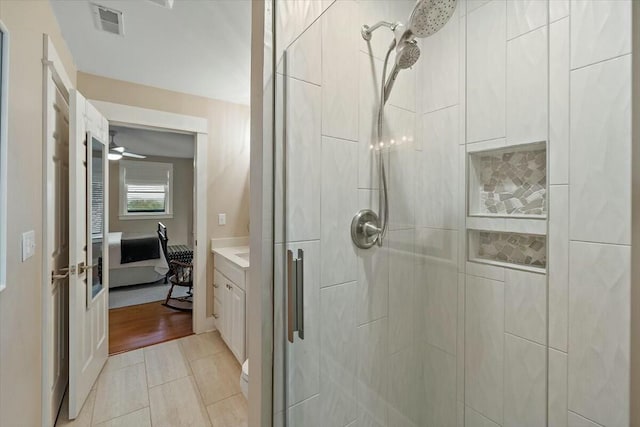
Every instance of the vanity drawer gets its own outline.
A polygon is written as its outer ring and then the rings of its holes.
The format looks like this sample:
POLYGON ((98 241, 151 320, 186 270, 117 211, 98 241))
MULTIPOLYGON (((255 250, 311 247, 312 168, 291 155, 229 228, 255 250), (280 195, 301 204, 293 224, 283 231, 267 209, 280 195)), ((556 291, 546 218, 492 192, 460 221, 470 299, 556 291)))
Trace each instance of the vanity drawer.
MULTIPOLYGON (((238 286, 243 290, 245 290, 245 271, 224 257, 215 253, 214 258, 215 271, 216 270, 223 275, 232 282, 238 286)), ((214 279, 215 282, 215 276, 214 279)))

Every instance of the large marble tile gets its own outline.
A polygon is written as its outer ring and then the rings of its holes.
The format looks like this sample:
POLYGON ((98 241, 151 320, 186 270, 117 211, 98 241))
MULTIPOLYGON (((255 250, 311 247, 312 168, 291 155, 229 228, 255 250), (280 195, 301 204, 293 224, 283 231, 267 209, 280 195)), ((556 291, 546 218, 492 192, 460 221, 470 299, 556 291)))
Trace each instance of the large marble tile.
POLYGON ((189 363, 204 405, 209 405, 232 396, 241 392, 240 385, 241 368, 231 352, 227 351, 195 360, 189 363))
POLYGON ((459 16, 460 10, 457 10, 446 25, 433 35, 419 41, 421 52, 420 67, 418 75, 418 85, 422 90, 422 98, 419 102, 421 106, 418 111, 422 113, 434 111, 446 107, 458 104, 459 88, 459 80, 458 76, 460 56, 460 23, 459 16))
POLYGON ((144 356, 143 349, 139 349, 130 351, 114 355, 109 357, 102 371, 103 374, 107 372, 111 372, 130 366, 144 362, 144 356))
POLYGON ((571 189, 570 196, 571 216, 570 221, 571 229, 570 236, 572 240, 608 243, 630 244, 631 234, 631 57, 626 56, 571 72, 571 152, 570 167, 571 189))
POLYGON ((423 115, 420 120, 423 134, 423 141, 422 152, 417 152, 416 179, 416 225, 421 226, 438 228, 453 229, 457 227, 459 217, 462 213, 458 211, 459 204, 458 197, 459 192, 458 183, 459 173, 458 122, 459 118, 458 107, 455 106, 423 115))
MULTIPOLYGON (((569 144, 570 114, 569 110, 570 98, 570 69, 569 36, 569 17, 556 22, 550 25, 549 36, 549 136, 549 176, 548 180, 550 184, 567 184, 569 180, 569 144)), ((558 2, 552 0, 551 4, 558 2)))
POLYGON ((322 134, 355 141, 358 139, 358 85, 354 84, 358 78, 358 67, 349 66, 357 59, 360 34, 360 28, 355 19, 357 15, 357 2, 349 1, 338 1, 321 16, 322 32, 322 134))
POLYGON ((148 407, 136 411, 122 416, 100 424, 95 424, 95 427, 151 427, 151 423, 150 412, 148 407))
POLYGON ((539 0, 509 0, 507 3, 507 38, 510 40, 547 24, 547 2, 539 0))
POLYGON ((465 396, 466 404, 497 423, 502 424, 504 403, 503 381, 504 377, 504 283, 472 276, 467 276, 466 283, 465 308, 466 312, 465 319, 466 326, 465 335, 465 396))
POLYGON ((389 124, 390 145, 386 153, 389 163, 387 174, 389 202, 389 229, 393 230, 413 228, 415 224, 415 191, 416 173, 418 167, 412 141, 415 127, 415 114, 390 105, 386 110, 389 124))
POLYGON ((614 427, 629 425, 630 305, 630 247, 577 242, 570 242, 570 278, 568 370, 569 378, 569 409, 601 424, 614 427))
POLYGON ((388 403, 389 417, 388 426, 394 426, 421 425, 419 417, 423 404, 421 399, 425 396, 421 382, 422 358, 426 355, 418 351, 416 347, 410 347, 402 350, 389 356, 389 376, 388 403))
POLYGON ((358 327, 357 337, 358 345, 357 355, 358 365, 357 370, 358 374, 357 389, 358 415, 361 425, 386 426, 388 418, 388 369, 389 363, 388 350, 388 335, 387 322, 385 318, 358 327))
POLYGON ((287 130, 286 145, 286 193, 285 206, 286 228, 285 232, 287 241, 306 241, 320 238, 320 207, 321 173, 321 92, 319 87, 308 83, 288 78, 287 83, 287 89, 286 126, 287 130))
POLYGON ((408 347, 413 343, 414 325, 414 312, 415 308, 414 299, 414 271, 415 267, 414 230, 404 230, 400 231, 391 231, 388 236, 389 250, 389 311, 388 315, 389 329, 389 352, 393 353, 408 347))
POLYGON ((291 45, 287 50, 286 61, 286 70, 283 66, 283 74, 318 85, 322 84, 322 52, 321 48, 322 44, 322 38, 320 21, 316 21, 301 34, 291 45))
POLYGON ((505 333, 505 378, 504 427, 536 427, 545 425, 547 416, 546 411, 547 400, 546 389, 546 352, 545 347, 505 333))
MULTIPOLYGON (((290 407, 286 414, 289 426, 300 426, 319 427, 324 426, 324 417, 321 417, 319 411, 319 404, 320 396, 314 396, 291 407, 290 407)), ((234 424, 230 424, 229 427, 236 425, 234 424)))
POLYGON ((569 411, 568 414, 568 427, 603 427, 598 424, 579 415, 573 412, 569 411))
POLYGON ((487 140, 505 136, 506 95, 505 91, 506 67, 506 2, 502 0, 494 0, 467 14, 467 142, 471 142, 487 140))
POLYGON ((354 281, 343 285, 339 285, 321 289, 320 294, 320 316, 323 320, 320 326, 321 330, 320 381, 320 393, 319 404, 325 426, 343 426, 356 419, 357 415, 356 397, 357 351, 357 326, 355 309, 357 285, 354 281))
POLYGON ((456 358, 450 354, 445 352, 440 349, 427 344, 422 355, 424 375, 423 383, 425 392, 422 402, 417 404, 422 408, 422 417, 420 425, 433 426, 455 426, 457 412, 456 403, 456 358))
POLYGON ((509 269, 505 269, 505 331, 526 339, 534 341, 540 344, 546 344, 547 290, 547 275, 509 269))
POLYGON ((186 360, 191 361, 223 352, 228 351, 226 345, 222 339, 219 332, 209 332, 202 334, 193 335, 180 339, 179 342, 186 360))
POLYGON ((479 413, 468 407, 465 407, 465 414, 464 427, 500 427, 499 425, 485 417, 479 413))
POLYGON ((93 414, 93 423, 99 423, 110 420, 143 408, 149 405, 149 399, 147 391, 147 379, 145 375, 145 365, 141 363, 114 371, 105 373, 99 377, 96 391, 95 404, 93 414))
POLYGON ((571 64, 572 70, 581 67, 631 52, 631 0, 571 0, 571 64))
MULTIPOLYGON (((507 43, 507 144, 543 141, 548 140, 548 53, 547 26, 523 35, 507 43)), ((542 5, 544 11, 546 3, 538 0, 509 2, 508 4, 520 4, 524 3, 542 5)))
POLYGON ((567 391, 567 354, 553 349, 549 349, 548 360, 548 427, 567 427, 568 422, 567 391))
MULTIPOLYGON (((377 123, 380 95, 380 85, 382 62, 364 53, 360 53, 358 60, 359 77, 358 81, 359 91, 359 119, 358 182, 358 188, 365 188, 372 189, 379 188, 378 154, 377 145, 380 140, 377 128, 377 123)), ((383 136, 388 135, 386 123, 383 130, 383 136)))
POLYGON ((357 276, 356 255, 356 248, 348 232, 353 216, 359 210, 357 195, 357 151, 358 147, 355 143, 323 136, 322 141, 321 228, 321 286, 327 286, 356 280, 357 276))
MULTIPOLYGON (((388 241, 381 247, 375 245, 369 249, 357 249, 358 261, 358 286, 356 310, 357 314, 358 324, 363 324, 387 316, 388 312, 389 274, 389 250, 388 241)), ((361 203, 362 208, 368 207, 365 204, 361 203)))
POLYGON ((456 355, 458 285, 457 258, 457 231, 430 229, 419 229, 416 234, 416 269, 414 303, 416 337, 421 341, 425 341, 452 355, 456 355))
POLYGON ((549 346, 565 352, 567 351, 569 294, 569 186, 549 186, 550 198, 548 244, 549 263, 548 268, 549 283, 548 287, 549 297, 549 346))
POLYGON ((207 406, 207 411, 213 427, 248 427, 248 406, 247 401, 243 395, 239 394, 214 404, 207 406))
POLYGON ((179 426, 190 427, 206 427, 211 425, 205 409, 202 403, 193 377, 185 377, 149 389, 149 397, 152 425, 155 427, 175 427, 179 426))
POLYGON ((553 23, 554 22, 565 17, 569 16, 570 10, 570 0, 549 0, 549 22, 553 23))
POLYGON ((281 52, 286 48, 310 26, 322 12, 323 8, 322 2, 314 0, 303 0, 297 1, 281 0, 277 0, 276 12, 275 32, 277 36, 276 43, 276 51, 277 59, 281 59, 281 52))
POLYGON ((190 370, 177 341, 172 341, 145 348, 144 351, 146 370, 149 387, 153 387, 180 378, 185 377, 191 374, 190 370))

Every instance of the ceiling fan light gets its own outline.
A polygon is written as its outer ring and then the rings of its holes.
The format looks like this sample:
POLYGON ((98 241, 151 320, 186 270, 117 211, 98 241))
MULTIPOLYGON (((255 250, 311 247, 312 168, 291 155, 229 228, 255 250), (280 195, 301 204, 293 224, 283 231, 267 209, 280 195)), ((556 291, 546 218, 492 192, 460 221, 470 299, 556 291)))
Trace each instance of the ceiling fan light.
POLYGON ((115 152, 116 153, 112 152, 108 153, 108 160, 112 161, 116 161, 122 159, 122 154, 115 152))

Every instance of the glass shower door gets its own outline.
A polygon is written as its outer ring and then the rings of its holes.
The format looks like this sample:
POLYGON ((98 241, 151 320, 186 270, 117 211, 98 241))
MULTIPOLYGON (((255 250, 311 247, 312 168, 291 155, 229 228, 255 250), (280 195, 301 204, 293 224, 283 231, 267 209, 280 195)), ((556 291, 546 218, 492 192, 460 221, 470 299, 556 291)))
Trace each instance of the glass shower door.
MULTIPOLYGON (((490 51, 507 54, 507 36, 501 36, 507 9, 504 0, 492 0, 467 11, 467 1, 457 1, 450 20, 433 24, 425 37, 407 40, 400 37, 417 9, 439 1, 391 0, 274 0, 275 55, 274 150, 274 426, 329 426, 430 427, 494 425, 541 426, 546 424, 546 278, 542 271, 500 266, 478 259, 468 244, 480 244, 490 230, 517 223, 507 217, 468 214, 467 173, 478 170, 466 160, 474 153, 506 143, 504 134, 489 142, 468 137, 467 98, 488 87, 485 70, 476 69, 488 53, 476 38, 501 45, 490 51), (364 209, 375 213, 366 227, 360 223, 360 231, 377 240, 367 249, 352 241, 352 219, 364 209), (381 98, 387 101, 380 115, 381 98)), ((501 112, 496 108, 484 111, 489 118, 501 112)))

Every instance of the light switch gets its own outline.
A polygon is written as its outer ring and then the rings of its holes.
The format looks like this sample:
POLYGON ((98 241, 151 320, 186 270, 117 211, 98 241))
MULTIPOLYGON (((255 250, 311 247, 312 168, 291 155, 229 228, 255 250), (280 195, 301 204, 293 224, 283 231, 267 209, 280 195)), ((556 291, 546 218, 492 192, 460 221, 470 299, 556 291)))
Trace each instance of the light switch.
POLYGON ((27 260, 35 255, 36 244, 35 237, 35 231, 31 230, 22 234, 22 260, 23 262, 27 260))
POLYGON ((220 213, 222 214, 218 214, 218 225, 226 225, 226 214, 224 213, 220 213))

